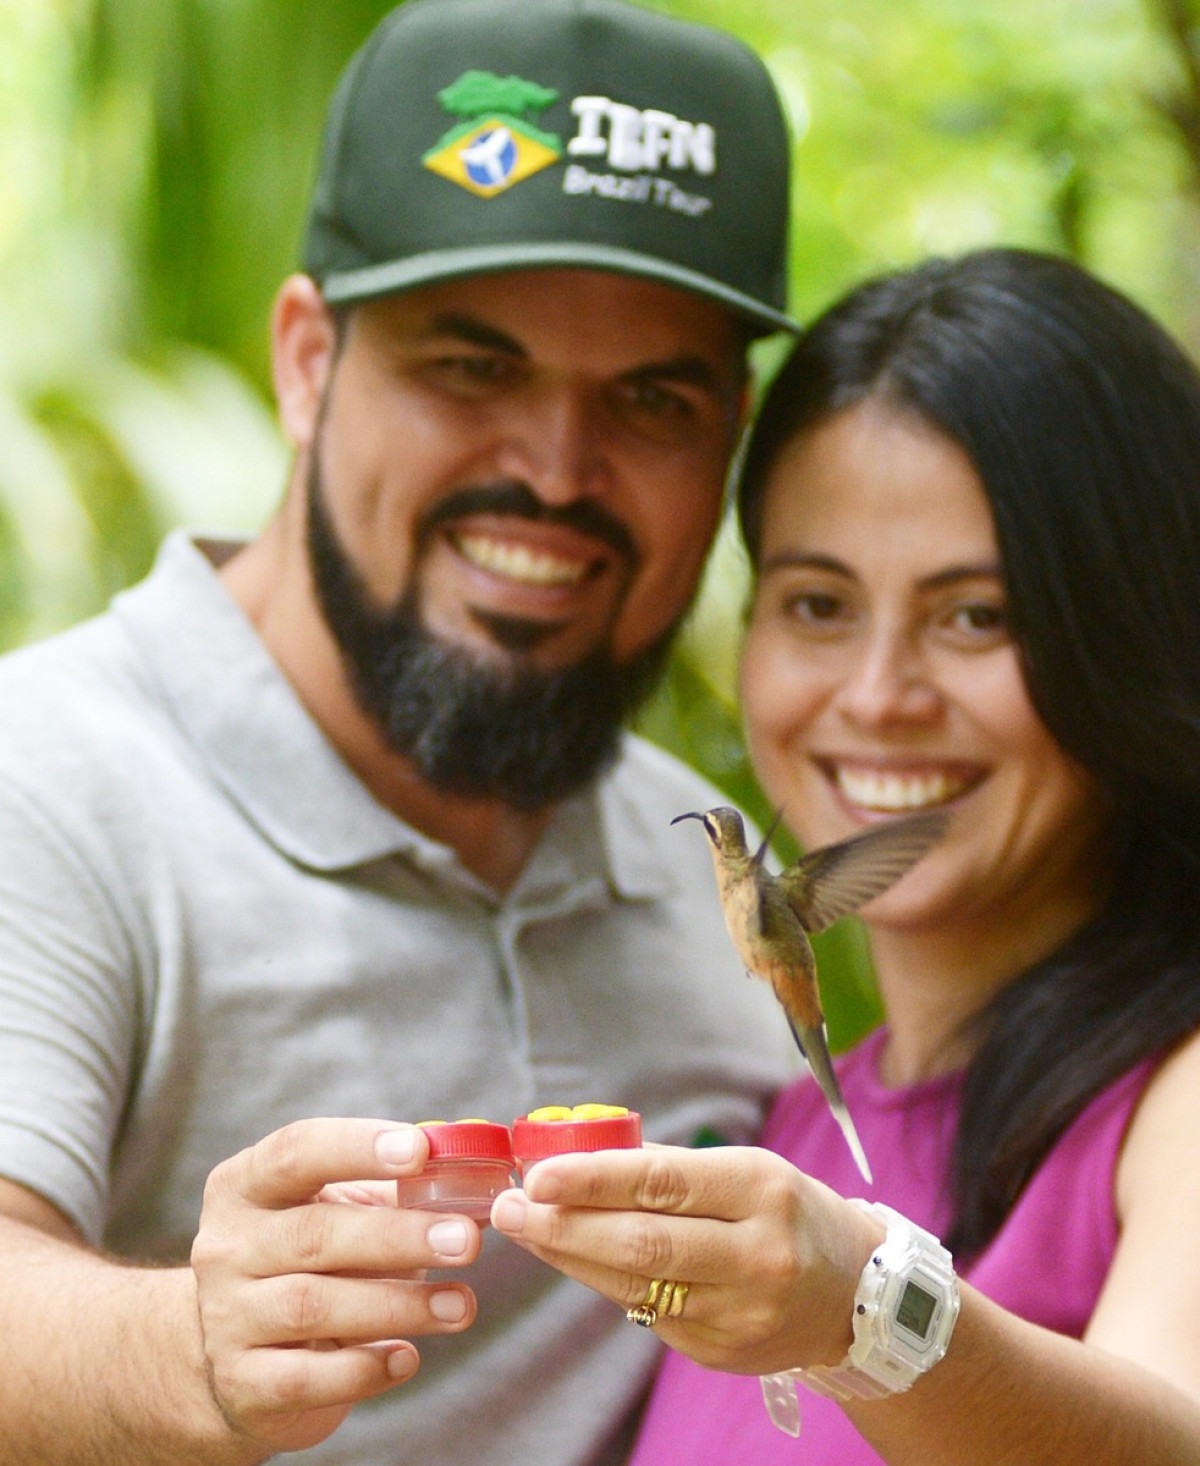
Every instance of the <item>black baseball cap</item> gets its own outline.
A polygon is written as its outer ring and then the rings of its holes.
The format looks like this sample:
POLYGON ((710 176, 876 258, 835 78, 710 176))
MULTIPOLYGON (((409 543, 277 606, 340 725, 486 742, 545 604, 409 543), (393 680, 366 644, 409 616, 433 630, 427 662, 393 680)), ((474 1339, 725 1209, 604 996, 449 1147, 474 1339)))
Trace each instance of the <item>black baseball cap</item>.
POLYGON ((763 331, 799 329, 786 313, 790 138, 777 93, 764 63, 742 42, 719 30, 665 16, 624 0, 409 0, 383 20, 348 65, 331 102, 302 261, 331 304, 349 303, 455 277, 558 265, 606 269, 665 282, 723 302, 763 331))

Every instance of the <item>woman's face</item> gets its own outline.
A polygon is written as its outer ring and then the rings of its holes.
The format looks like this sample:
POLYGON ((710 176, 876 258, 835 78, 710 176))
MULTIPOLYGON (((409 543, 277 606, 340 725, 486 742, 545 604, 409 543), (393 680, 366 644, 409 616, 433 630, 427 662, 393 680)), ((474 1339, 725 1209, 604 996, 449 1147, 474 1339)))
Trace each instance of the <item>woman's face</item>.
POLYGON ((829 418, 786 445, 766 483, 758 582, 742 661, 741 688, 751 754, 764 788, 804 846, 812 849, 906 812, 946 805, 954 814, 948 835, 910 874, 867 908, 873 926, 909 928, 962 920, 971 927, 1026 919, 1061 934, 1086 918, 1100 900, 1105 804, 1093 782, 1057 745, 1030 703, 1007 622, 1005 589, 990 508, 976 471, 958 445, 911 414, 869 400, 829 418))

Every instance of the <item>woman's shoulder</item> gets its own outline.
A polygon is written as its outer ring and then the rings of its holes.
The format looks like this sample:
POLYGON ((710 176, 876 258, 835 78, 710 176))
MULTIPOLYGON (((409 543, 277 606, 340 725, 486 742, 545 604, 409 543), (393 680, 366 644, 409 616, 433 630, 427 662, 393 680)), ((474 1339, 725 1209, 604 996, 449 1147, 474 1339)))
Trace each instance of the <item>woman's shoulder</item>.
POLYGON ((1200 1108, 1200 1029, 1175 1047, 1149 1074, 1134 1107, 1122 1145, 1116 1175, 1117 1210, 1124 1223, 1136 1207, 1149 1204, 1164 1191, 1178 1192, 1184 1186, 1200 1208, 1200 1151, 1189 1143, 1200 1108))
POLYGON ((1091 1344, 1133 1358, 1194 1393, 1200 1380, 1200 1346, 1194 1321, 1200 1304, 1200 1258, 1189 1244, 1195 1216, 1200 1212, 1200 1149, 1193 1142, 1195 1116, 1200 1103, 1200 1036, 1197 1032, 1180 1043, 1154 1069, 1134 1109, 1118 1161, 1115 1190, 1121 1240, 1085 1336, 1091 1344))

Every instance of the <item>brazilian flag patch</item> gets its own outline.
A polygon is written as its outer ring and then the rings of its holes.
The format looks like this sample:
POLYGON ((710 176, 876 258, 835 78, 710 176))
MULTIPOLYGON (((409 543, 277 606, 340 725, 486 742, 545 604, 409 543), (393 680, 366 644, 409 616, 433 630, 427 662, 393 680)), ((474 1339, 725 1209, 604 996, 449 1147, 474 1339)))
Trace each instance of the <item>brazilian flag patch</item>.
POLYGON ((460 121, 421 158, 425 167, 482 198, 495 196, 561 159, 564 150, 559 136, 540 130, 532 119, 558 99, 558 92, 515 76, 501 77, 484 71, 468 71, 437 95, 442 108, 460 121))

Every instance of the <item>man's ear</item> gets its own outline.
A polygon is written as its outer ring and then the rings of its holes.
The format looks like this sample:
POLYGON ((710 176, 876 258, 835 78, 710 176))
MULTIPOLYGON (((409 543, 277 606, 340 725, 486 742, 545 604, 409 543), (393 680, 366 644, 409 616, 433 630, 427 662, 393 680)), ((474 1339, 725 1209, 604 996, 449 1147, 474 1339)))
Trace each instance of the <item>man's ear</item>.
POLYGON ((316 284, 308 275, 296 274, 287 279, 278 292, 271 316, 272 370, 279 415, 285 435, 297 450, 306 450, 312 445, 324 395, 331 376, 338 346, 336 323, 316 284))

